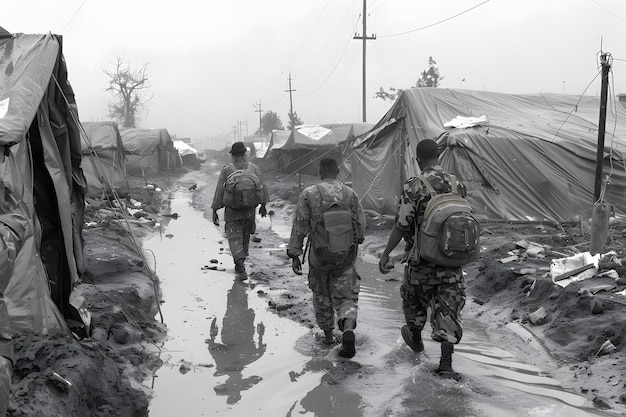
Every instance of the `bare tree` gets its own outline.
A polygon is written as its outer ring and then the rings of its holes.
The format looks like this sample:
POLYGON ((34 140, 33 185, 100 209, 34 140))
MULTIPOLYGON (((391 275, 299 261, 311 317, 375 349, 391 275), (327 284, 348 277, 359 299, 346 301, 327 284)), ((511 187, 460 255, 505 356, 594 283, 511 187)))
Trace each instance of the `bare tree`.
POLYGON ((104 91, 108 91, 114 98, 108 103, 109 116, 121 123, 122 127, 137 127, 141 113, 145 110, 147 103, 152 97, 146 97, 146 90, 150 87, 149 82, 148 63, 136 69, 131 69, 130 64, 120 57, 116 57, 116 61, 112 64, 113 70, 102 70, 109 78, 109 87, 104 91))

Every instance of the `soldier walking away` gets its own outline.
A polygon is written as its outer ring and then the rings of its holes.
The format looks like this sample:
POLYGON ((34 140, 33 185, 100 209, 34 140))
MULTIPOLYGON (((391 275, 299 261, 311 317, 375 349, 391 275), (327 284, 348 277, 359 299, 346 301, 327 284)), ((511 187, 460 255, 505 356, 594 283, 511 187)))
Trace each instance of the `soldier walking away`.
POLYGON ((325 343, 334 344, 333 331, 336 319, 338 328, 342 333, 342 346, 338 355, 351 359, 355 354, 355 330, 357 322, 358 299, 360 288, 360 279, 354 266, 358 251, 358 245, 362 243, 365 230, 365 215, 356 193, 349 187, 336 180, 339 170, 337 162, 334 158, 323 158, 320 162, 319 173, 322 181, 304 189, 299 197, 287 251, 288 257, 292 259, 292 270, 299 275, 303 274, 300 256, 306 256, 302 249, 304 238, 308 235, 309 261, 308 283, 313 295, 313 306, 317 323, 324 333, 325 343))
POLYGON ((218 209, 224 208, 225 232, 233 259, 237 278, 243 280, 247 279, 247 274, 245 266, 245 261, 249 253, 249 247, 250 235, 255 233, 256 229, 255 215, 257 206, 259 206, 259 214, 263 217, 267 215, 266 204, 269 200, 267 189, 262 179, 260 170, 257 165, 247 161, 246 154, 247 150, 243 142, 237 142, 232 145, 230 152, 233 161, 224 166, 221 170, 211 207, 213 211, 213 223, 219 227, 218 209))
MULTIPOLYGON (((435 372, 441 376, 458 380, 462 377, 452 369, 452 356, 455 344, 459 343, 462 337, 461 311, 466 303, 465 284, 462 266, 443 266, 423 258, 426 249, 419 250, 420 228, 424 227, 425 209, 428 201, 438 194, 451 192, 456 184, 455 178, 440 167, 438 161, 438 148, 435 141, 427 139, 419 142, 416 149, 417 161, 422 171, 420 176, 409 179, 404 185, 394 227, 379 261, 379 271, 386 275, 393 266, 389 259, 389 254, 403 238, 407 242, 405 258, 407 258, 401 290, 402 306, 406 323, 401 330, 402 338, 413 351, 420 352, 424 350, 421 334, 427 320, 427 311, 430 306, 430 320, 432 328, 432 339, 441 344, 441 354, 439 366, 435 372)), ((458 184, 458 196, 465 197, 466 192, 462 184, 458 184)))

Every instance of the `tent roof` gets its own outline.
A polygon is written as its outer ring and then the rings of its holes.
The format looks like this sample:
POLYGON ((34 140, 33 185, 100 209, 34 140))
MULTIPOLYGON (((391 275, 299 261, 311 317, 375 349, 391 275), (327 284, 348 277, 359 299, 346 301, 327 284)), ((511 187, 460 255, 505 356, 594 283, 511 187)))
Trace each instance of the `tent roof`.
POLYGON ((197 155, 198 151, 195 148, 188 144, 180 140, 173 140, 173 145, 177 150, 178 151, 180 156, 183 156, 191 154, 197 155))
POLYGON ((82 152, 83 154, 90 153, 90 148, 96 151, 107 149, 115 149, 119 147, 123 150, 123 145, 118 128, 117 122, 111 121, 104 121, 100 122, 81 122, 82 126, 88 138, 81 137, 82 152))
POLYGON ((120 132, 126 153, 149 154, 159 149, 171 149, 174 145, 167 129, 132 128, 121 128, 120 132))
POLYGON ((338 123, 336 124, 308 125, 303 125, 296 127, 293 133, 288 130, 279 130, 273 131, 268 151, 275 149, 289 150, 300 149, 313 149, 317 148, 337 145, 363 133, 373 127, 373 124, 365 123, 338 123))
MULTIPOLYGON (((406 118, 405 126, 412 143, 427 138, 433 139, 452 128, 445 125, 459 116, 474 118, 485 116, 488 125, 523 133, 530 137, 566 146, 579 151, 597 143, 600 101, 598 97, 549 94, 516 95, 483 91, 457 90, 437 88, 414 88, 404 91, 388 112, 376 125, 369 134, 363 136, 354 146, 359 145, 385 126, 393 123, 401 118, 406 118)), ((622 152, 626 151, 626 123, 616 123, 616 119, 626 120, 623 106, 616 106, 615 112, 607 115, 605 143, 609 144, 613 138, 612 149, 622 152)))
POLYGON ((0 89, 0 145, 12 144, 22 141, 33 120, 49 83, 56 62, 59 49, 58 41, 52 34, 19 34, 0 37, 0 48, 5 56, 11 59, 0 59, 0 74, 3 74, 0 89))
MULTIPOLYGON (((354 150, 360 157, 351 168, 356 189, 358 181, 364 181, 363 188, 356 191, 372 195, 364 196, 364 201, 375 210, 388 213, 398 196, 398 173, 405 179, 416 175, 419 168, 415 162, 415 148, 418 141, 429 138, 437 139, 441 149, 440 163, 444 168, 454 173, 469 186, 471 205, 483 216, 490 219, 563 221, 576 214, 589 214, 594 200, 594 186, 598 141, 600 97, 551 94, 514 95, 501 93, 433 88, 414 88, 403 92, 387 113, 371 130, 354 141, 354 150)), ((611 175, 603 198, 622 212, 626 211, 626 175, 624 163, 626 148, 626 110, 622 105, 610 105, 607 113, 604 156, 604 176, 611 175)))

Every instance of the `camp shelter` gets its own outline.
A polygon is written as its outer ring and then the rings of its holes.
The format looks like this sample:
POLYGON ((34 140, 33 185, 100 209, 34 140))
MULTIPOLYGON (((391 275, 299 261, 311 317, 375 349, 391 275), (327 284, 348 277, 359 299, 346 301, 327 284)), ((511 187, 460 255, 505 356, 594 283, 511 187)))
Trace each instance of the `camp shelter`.
POLYGON ((126 171, 124 149, 117 122, 111 121, 104 121, 100 122, 82 122, 84 133, 82 137, 82 169, 87 181, 87 197, 96 198, 128 197, 129 192, 129 186, 126 176, 126 171))
POLYGON ((268 149, 263 160, 262 167, 269 170, 275 170, 290 174, 298 172, 302 174, 317 175, 319 167, 319 160, 324 157, 333 157, 340 163, 342 159, 341 144, 369 130, 374 124, 360 123, 335 123, 337 124, 303 125, 297 127, 292 131, 273 131, 268 149))
POLYGON ((127 173, 135 175, 152 174, 162 171, 166 171, 177 167, 177 163, 178 156, 169 133, 166 129, 161 128, 157 129, 145 128, 119 128, 122 140, 126 157, 126 167, 127 173))
MULTIPOLYGON (((539 221, 562 222, 579 215, 590 216, 593 205, 600 105, 599 97, 552 94, 517 95, 491 92, 432 88, 415 88, 404 91, 371 131, 356 139, 345 157, 351 160, 349 176, 365 208, 384 214, 394 215, 404 180, 419 173, 415 157, 416 143, 427 138, 436 139, 440 148, 440 163, 443 168, 455 174, 469 189, 468 197, 476 214, 483 219, 515 221, 539 221)), ((621 213, 626 209, 626 174, 623 155, 626 150, 626 113, 620 105, 613 105, 607 115, 603 170, 604 176, 609 179, 601 195, 603 201, 610 203, 621 213)))
POLYGON ((198 151, 192 146, 180 140, 174 140, 173 143, 174 147, 178 152, 180 158, 180 162, 182 166, 195 169, 200 169, 200 161, 198 157, 198 151))
POLYGON ((81 147, 75 98, 70 84, 62 51, 62 37, 51 34, 11 34, 0 27, 0 130, 0 223, 0 240, 11 249, 0 257, 0 345, 6 346, 6 335, 18 330, 40 332, 46 334, 74 332, 85 337, 89 320, 82 303, 73 291, 84 268, 82 230, 84 214, 84 192, 86 184, 81 168, 81 147), (7 328, 9 323, 3 315, 8 310, 11 330, 7 328), (12 252, 16 254, 13 262, 6 256, 12 252))

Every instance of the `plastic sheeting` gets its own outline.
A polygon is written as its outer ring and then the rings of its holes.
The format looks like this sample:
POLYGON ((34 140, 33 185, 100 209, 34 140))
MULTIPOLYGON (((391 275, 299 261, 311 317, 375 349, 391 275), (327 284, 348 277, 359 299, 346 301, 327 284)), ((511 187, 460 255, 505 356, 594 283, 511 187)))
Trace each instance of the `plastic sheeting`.
MULTIPOLYGON (((404 91, 387 113, 370 131, 353 141, 344 152, 348 168, 344 175, 353 181, 353 188, 361 196, 363 207, 383 214, 394 215, 403 181, 419 172, 415 157, 415 147, 419 141, 428 138, 437 140, 440 147, 440 162, 443 168, 455 174, 469 189, 468 197, 478 217, 491 220, 563 222, 576 215, 589 216, 593 205, 600 102, 598 97, 558 95, 554 94, 514 95, 490 92, 431 88, 417 88, 404 91), (465 128, 446 128, 445 124, 459 118, 484 118, 484 122, 465 128)), ((602 194, 603 199, 622 213, 626 208, 626 168, 623 157, 626 147, 626 111, 617 103, 607 115, 603 172, 608 181, 602 194)))
POLYGON ((319 160, 324 157, 332 157, 341 162, 342 158, 341 144, 369 130, 374 124, 362 123, 346 123, 342 124, 304 125, 296 127, 293 131, 273 131, 264 160, 261 164, 262 169, 277 170, 287 173, 301 173, 311 175, 317 175, 319 167, 319 160))
POLYGON ((110 198, 114 196, 125 197, 129 195, 129 186, 126 175, 124 148, 117 123, 112 121, 105 121, 101 122, 85 122, 81 124, 87 137, 82 137, 82 167, 87 183, 87 196, 95 198, 110 198))
POLYGON ((72 292, 83 268, 82 226, 83 220, 85 180, 80 165, 81 155, 76 106, 63 58, 60 38, 51 34, 18 34, 0 37, 0 105, 3 109, 0 119, 0 145, 4 146, 0 159, 0 180, 3 193, 0 208, 2 214, 17 215, 26 218, 26 222, 21 248, 15 260, 10 281, 5 294, 12 329, 51 333, 60 332, 69 333, 68 321, 72 320, 73 330, 88 324, 88 317, 81 315, 72 303, 72 292))
POLYGON ((126 157, 126 168, 128 173, 133 174, 138 174, 155 173, 159 171, 175 168, 179 163, 179 157, 173 145, 173 142, 167 129, 127 128, 120 128, 120 135, 121 135, 126 157))

